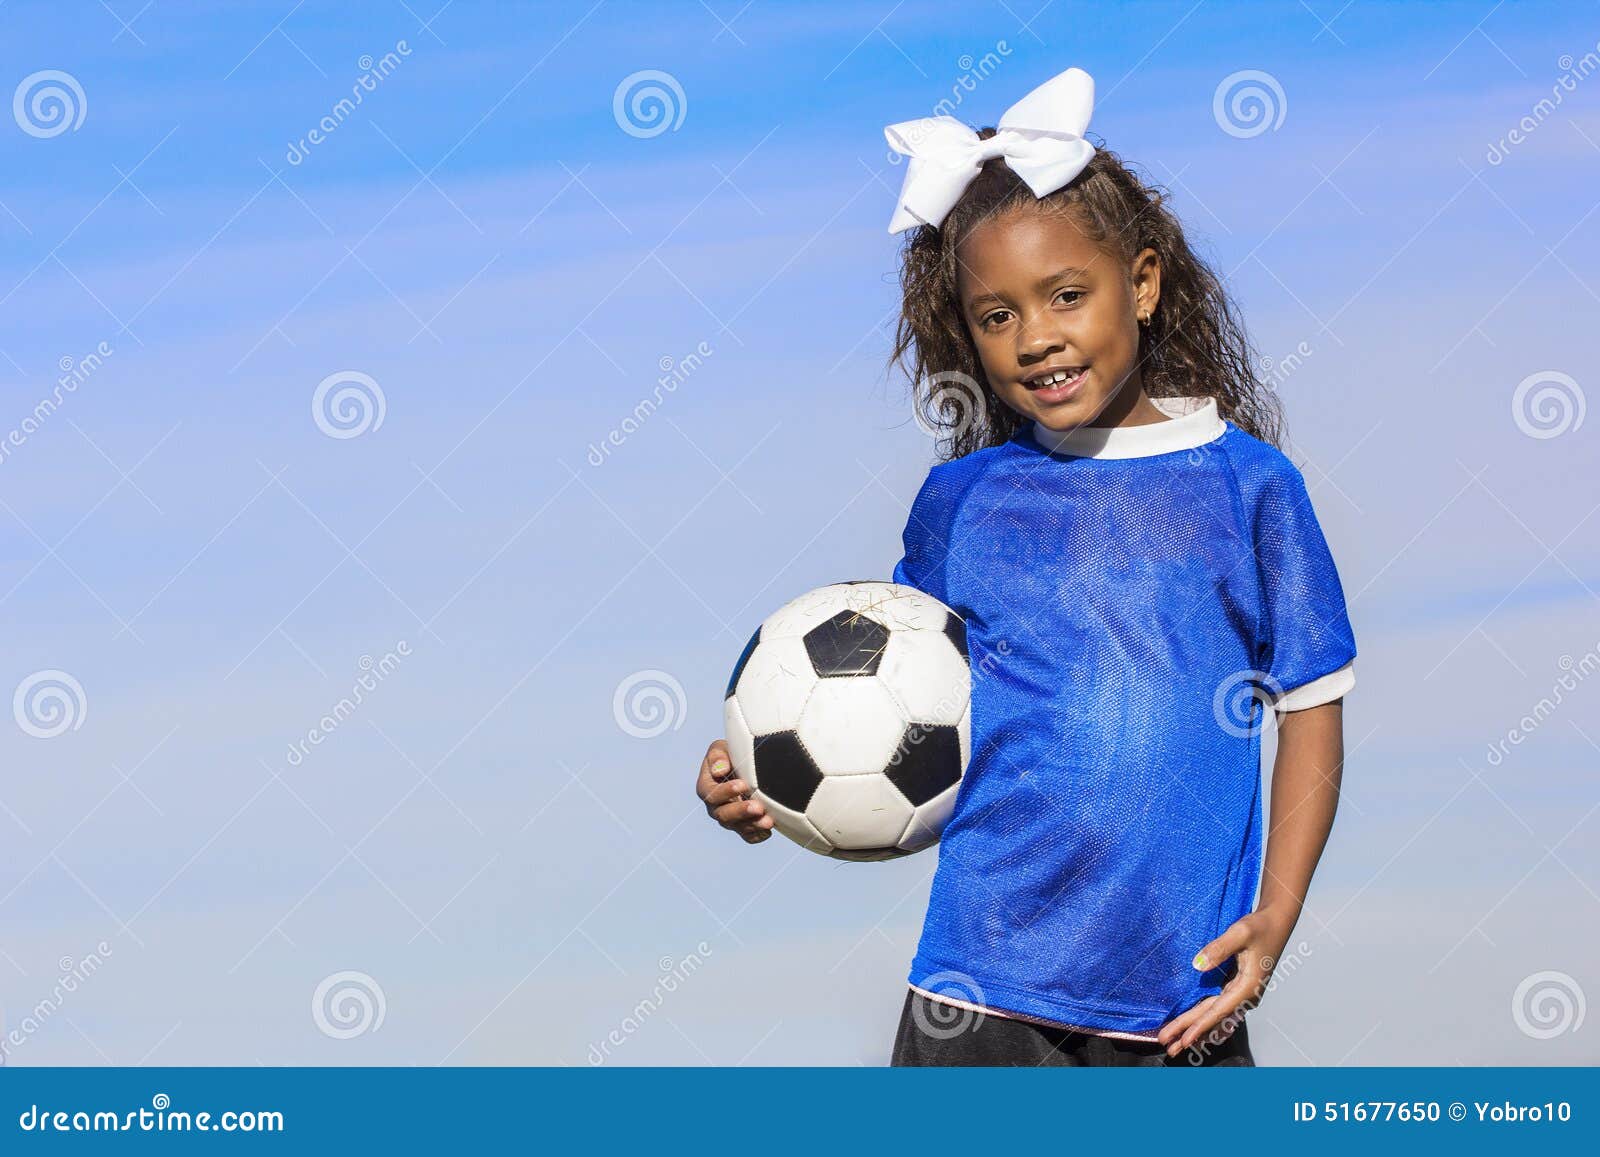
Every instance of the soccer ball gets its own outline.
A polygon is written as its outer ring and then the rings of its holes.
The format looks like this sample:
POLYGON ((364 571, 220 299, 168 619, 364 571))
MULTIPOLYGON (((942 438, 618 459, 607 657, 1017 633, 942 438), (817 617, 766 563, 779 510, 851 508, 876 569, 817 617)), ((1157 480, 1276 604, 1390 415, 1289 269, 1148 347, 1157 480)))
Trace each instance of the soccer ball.
POLYGON ((887 582, 859 581, 825 585, 785 605, 762 623, 741 654, 726 690, 725 723, 732 768, 773 817, 776 829, 811 851, 845 860, 886 860, 918 851, 937 842, 949 817, 970 752, 970 670, 964 621, 936 599, 910 587, 887 582))

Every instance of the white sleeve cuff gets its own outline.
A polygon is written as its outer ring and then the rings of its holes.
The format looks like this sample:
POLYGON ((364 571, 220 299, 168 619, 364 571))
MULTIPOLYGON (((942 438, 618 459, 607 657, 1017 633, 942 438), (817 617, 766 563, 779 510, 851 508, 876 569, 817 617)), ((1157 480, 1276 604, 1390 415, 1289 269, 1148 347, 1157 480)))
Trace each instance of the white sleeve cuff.
POLYGON ((1355 684, 1353 660, 1335 671, 1286 692, 1273 699, 1274 710, 1280 713, 1302 710, 1331 702, 1345 695, 1355 684))

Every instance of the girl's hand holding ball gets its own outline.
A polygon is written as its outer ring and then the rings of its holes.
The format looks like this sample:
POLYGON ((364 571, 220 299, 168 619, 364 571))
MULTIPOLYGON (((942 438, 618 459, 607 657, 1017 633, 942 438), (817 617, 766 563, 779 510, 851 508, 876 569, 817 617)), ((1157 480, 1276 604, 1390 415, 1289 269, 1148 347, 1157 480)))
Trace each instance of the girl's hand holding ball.
POLYGON ((725 828, 738 833, 749 843, 760 843, 771 837, 774 822, 760 802, 746 798, 748 785, 734 776, 725 740, 718 739, 711 744, 701 766, 696 787, 697 794, 704 803, 709 815, 725 828))

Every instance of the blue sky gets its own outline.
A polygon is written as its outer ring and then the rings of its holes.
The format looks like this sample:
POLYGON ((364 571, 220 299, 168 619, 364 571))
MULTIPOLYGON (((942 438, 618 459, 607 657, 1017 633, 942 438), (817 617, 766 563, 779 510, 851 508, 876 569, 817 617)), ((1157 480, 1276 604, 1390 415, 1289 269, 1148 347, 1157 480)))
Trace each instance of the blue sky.
POLYGON ((885 231, 901 172, 886 161, 881 125, 928 113, 986 53, 995 62, 958 111, 978 125, 1069 64, 1096 76, 1094 134, 1170 189, 1176 211, 1237 296, 1262 353, 1301 362, 1280 386, 1293 444, 1341 570, 1360 647, 1343 808, 1299 931, 1305 962, 1251 1021, 1262 1063, 1580 1063, 1597 1057, 1575 1032, 1536 1040, 1509 1013, 1519 983, 1549 971, 1597 992, 1597 686, 1584 681, 1498 765, 1486 754, 1600 639, 1595 420, 1576 416, 1593 387, 1600 138, 1595 26, 1575 6, 1542 4, 733 4, 419 4, 61 5, 0 6, 0 74, 13 89, 46 69, 67 73, 83 92, 79 126, 0 121, 0 433, 19 431, 63 371, 106 344, 100 365, 0 459, 0 609, 9 639, 0 687, 63 670, 82 687, 77 727, 48 739, 0 727, 0 1004, 12 1029, 53 992, 62 966, 108 946, 104 965, 12 1046, 9 1063, 589 1063, 589 1053, 688 955, 702 962, 607 1059, 613 1063, 883 1063, 935 860, 836 866, 775 840, 752 850, 707 822, 689 790, 733 661, 754 624, 788 598, 829 580, 890 574, 907 506, 934 454, 883 364, 894 307, 895 244, 885 231), (1256 136, 1230 136, 1212 111, 1218 85, 1243 69, 1267 72, 1282 90, 1283 123, 1256 136), (310 1010, 319 983, 351 970, 383 991, 383 1024, 348 1040, 323 1032, 310 1010), (329 437, 312 417, 318 383, 353 370, 379 384, 384 418, 358 437, 329 437), (641 740, 616 725, 614 691, 637 671, 666 671, 684 692, 672 730, 641 740), (613 113, 618 85, 643 69, 669 73, 683 93, 677 129, 634 136, 613 113), (702 342, 711 353, 598 468, 587 453, 702 342), (296 765, 287 753, 377 660, 406 648, 357 711, 296 765), (386 52, 398 63, 295 163, 288 154, 386 52), (1554 436, 1513 411, 1518 384, 1537 377, 1568 403, 1554 436), (1526 117, 1534 127, 1495 164, 1488 151, 1526 117))

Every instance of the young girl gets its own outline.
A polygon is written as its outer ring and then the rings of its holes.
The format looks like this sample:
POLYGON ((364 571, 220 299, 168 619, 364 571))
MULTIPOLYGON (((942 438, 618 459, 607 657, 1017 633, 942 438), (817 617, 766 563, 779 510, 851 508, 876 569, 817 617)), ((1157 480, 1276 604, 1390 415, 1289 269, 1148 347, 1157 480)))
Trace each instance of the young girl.
MULTIPOLYGON (((937 597, 965 618, 974 670, 971 760, 942 840, 927 914, 894 1046, 893 1064, 1253 1065, 1242 1015, 1257 1003, 1295 926, 1335 813, 1342 767, 1342 697, 1353 685, 1354 642, 1337 573, 1299 472, 1280 451, 1276 400, 1253 379, 1250 345, 1218 279, 1194 253, 1165 201, 1110 153, 1083 140, 1093 96, 1090 77, 1074 68, 1043 85, 980 134, 945 116, 890 126, 889 143, 911 159, 891 232, 913 227, 902 257, 903 304, 894 356, 912 380, 920 408, 948 430, 948 458, 933 467, 912 506, 894 579, 937 597), (1263 878, 1259 722, 1273 709, 1279 733, 1263 878)), ((769 838, 774 821, 731 774, 726 745, 717 741, 702 764, 697 790, 713 818, 754 844, 769 838)))

